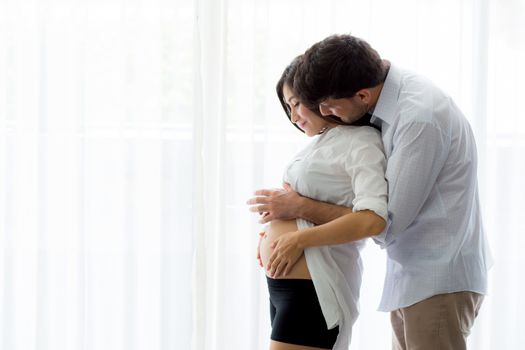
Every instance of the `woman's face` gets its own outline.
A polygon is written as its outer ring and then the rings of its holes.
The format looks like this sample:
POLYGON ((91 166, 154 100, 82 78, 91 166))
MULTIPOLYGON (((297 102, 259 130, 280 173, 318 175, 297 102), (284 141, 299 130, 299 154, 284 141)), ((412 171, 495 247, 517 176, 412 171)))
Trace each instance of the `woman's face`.
POLYGON ((291 121, 304 131, 307 136, 315 136, 324 129, 336 125, 325 120, 301 104, 289 86, 286 83, 283 87, 283 93, 285 101, 289 108, 290 109, 291 121))

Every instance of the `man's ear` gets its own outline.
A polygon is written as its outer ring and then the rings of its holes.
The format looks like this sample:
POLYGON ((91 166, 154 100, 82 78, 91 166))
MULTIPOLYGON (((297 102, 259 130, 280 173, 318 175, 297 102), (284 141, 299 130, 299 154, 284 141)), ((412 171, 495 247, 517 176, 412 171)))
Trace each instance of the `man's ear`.
POLYGON ((372 93, 370 89, 366 88, 364 89, 362 89, 356 92, 355 96, 364 104, 371 104, 372 98, 372 93))

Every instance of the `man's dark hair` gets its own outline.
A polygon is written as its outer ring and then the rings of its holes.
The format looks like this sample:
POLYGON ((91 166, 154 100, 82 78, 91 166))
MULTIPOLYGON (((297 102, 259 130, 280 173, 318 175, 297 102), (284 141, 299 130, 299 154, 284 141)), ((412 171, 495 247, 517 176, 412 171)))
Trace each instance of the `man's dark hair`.
POLYGON ((380 56, 366 41, 351 35, 332 35, 315 44, 305 52, 296 68, 293 88, 301 102, 310 107, 316 106, 328 97, 339 98, 352 97, 361 89, 374 87, 384 81, 386 74, 386 69, 380 56))

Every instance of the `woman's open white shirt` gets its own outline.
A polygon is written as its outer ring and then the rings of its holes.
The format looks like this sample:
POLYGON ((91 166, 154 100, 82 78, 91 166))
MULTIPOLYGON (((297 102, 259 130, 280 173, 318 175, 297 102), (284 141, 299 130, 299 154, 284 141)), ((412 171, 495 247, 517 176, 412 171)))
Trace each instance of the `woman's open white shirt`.
MULTIPOLYGON (((380 132, 368 126, 337 126, 318 136, 294 157, 287 167, 284 176, 284 181, 289 183, 293 189, 302 195, 316 200, 346 206, 353 206, 353 211, 372 210, 387 221, 387 185, 385 177, 386 162, 380 132)), ((328 328, 332 328, 339 324, 339 336, 333 349, 347 349, 351 335, 351 327, 358 315, 358 302, 362 271, 362 265, 359 251, 364 244, 364 240, 340 245, 309 248, 305 249, 305 256, 328 328)), ((297 224, 300 230, 314 225, 303 219, 297 219, 297 224)))

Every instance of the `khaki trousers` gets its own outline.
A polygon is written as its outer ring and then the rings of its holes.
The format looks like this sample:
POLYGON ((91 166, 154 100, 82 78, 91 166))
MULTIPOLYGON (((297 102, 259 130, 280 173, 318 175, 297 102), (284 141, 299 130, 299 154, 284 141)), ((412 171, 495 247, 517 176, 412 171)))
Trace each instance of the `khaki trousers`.
POLYGON ((393 330, 392 349, 397 350, 466 350, 466 340, 483 301, 483 296, 473 292, 457 292, 453 293, 436 295, 408 307, 402 308, 391 312, 391 321, 393 330))

